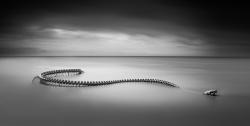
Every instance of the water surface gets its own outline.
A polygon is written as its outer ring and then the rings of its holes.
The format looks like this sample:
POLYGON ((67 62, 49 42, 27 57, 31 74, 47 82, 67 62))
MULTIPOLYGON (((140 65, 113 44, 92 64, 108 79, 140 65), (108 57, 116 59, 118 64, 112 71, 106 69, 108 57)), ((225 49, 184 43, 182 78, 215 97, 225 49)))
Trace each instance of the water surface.
POLYGON ((156 57, 5 57, 0 59, 0 125, 12 126, 29 125, 47 126, 62 125, 102 125, 106 126, 113 125, 126 125, 135 126, 142 125, 146 126, 161 125, 163 126, 170 125, 250 125, 248 118, 250 115, 250 90, 249 80, 250 70, 250 59, 238 59, 198 58, 178 58, 156 57), (40 85, 35 79, 32 84, 32 78, 44 71, 58 69, 65 69, 67 68, 79 68, 85 71, 83 75, 67 78, 74 80, 106 80, 130 78, 155 78, 167 80, 180 86, 182 88, 170 88, 159 84, 139 83, 124 83, 105 86, 78 88, 57 88, 40 85), (202 95, 203 90, 214 88, 219 90, 220 96, 213 97, 202 95))

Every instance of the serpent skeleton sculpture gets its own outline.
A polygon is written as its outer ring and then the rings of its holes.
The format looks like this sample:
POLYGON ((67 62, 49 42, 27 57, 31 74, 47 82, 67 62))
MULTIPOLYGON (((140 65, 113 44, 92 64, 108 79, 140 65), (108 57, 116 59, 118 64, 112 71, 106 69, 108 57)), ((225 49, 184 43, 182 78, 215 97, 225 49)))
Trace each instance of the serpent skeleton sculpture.
POLYGON ((178 88, 180 87, 175 84, 164 80, 156 79, 126 79, 118 80, 100 81, 74 81, 61 79, 55 78, 58 75, 68 75, 72 74, 79 75, 85 72, 80 69, 64 69, 60 70, 57 70, 47 71, 40 74, 42 75, 37 77, 40 79, 40 83, 46 85, 50 86, 65 87, 77 87, 92 86, 105 85, 118 83, 129 82, 140 82, 157 83, 162 84, 170 87, 174 87, 178 88))
MULTIPOLYGON (((156 83, 168 86, 169 87, 180 88, 179 86, 175 84, 164 80, 156 79, 124 79, 118 80, 100 81, 77 81, 67 80, 55 78, 56 77, 59 75, 71 75, 69 74, 79 75, 85 72, 80 69, 64 69, 60 70, 56 70, 48 71, 41 73, 41 76, 34 77, 40 79, 40 83, 48 86, 59 87, 80 87, 93 86, 106 85, 118 83, 129 82, 143 82, 152 83, 156 83)), ((217 96, 218 91, 213 89, 209 89, 211 90, 207 90, 202 94, 212 96, 217 96)))

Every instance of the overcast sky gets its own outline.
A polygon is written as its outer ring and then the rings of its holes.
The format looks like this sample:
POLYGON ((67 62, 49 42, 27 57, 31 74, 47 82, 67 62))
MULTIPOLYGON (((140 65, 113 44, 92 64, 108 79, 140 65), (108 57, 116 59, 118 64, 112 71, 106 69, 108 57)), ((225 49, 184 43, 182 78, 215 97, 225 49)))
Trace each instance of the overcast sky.
POLYGON ((9 0, 8 3, 1 4, 0 39, 0 55, 3 56, 235 56, 239 57, 250 56, 250 22, 247 4, 241 3, 219 2, 203 2, 201 3, 175 0, 171 2, 152 0, 102 0, 62 1, 21 1, 15 1, 9 0))

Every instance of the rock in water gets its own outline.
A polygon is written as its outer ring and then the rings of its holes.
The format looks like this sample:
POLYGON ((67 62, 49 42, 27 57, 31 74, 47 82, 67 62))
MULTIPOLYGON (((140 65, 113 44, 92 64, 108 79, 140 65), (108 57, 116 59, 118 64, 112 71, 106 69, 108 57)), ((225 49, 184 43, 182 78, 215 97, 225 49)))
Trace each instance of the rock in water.
POLYGON ((204 92, 205 95, 216 96, 217 96, 218 91, 213 89, 209 90, 208 90, 204 92))

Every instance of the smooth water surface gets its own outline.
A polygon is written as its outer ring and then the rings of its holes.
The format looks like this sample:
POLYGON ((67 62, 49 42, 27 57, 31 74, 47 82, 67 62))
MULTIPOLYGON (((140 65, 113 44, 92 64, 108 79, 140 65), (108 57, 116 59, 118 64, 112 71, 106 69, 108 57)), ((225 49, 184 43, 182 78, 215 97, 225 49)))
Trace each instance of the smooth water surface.
POLYGON ((0 62, 0 125, 7 126, 34 125, 38 126, 71 125, 77 126, 88 125, 99 126, 122 125, 136 126, 141 125, 145 126, 188 125, 250 125, 249 119, 250 115, 250 59, 210 58, 178 58, 156 57, 1 57, 0 62), (111 85, 93 87, 77 88, 58 88, 46 86, 39 84, 39 80, 33 80, 34 77, 42 72, 49 70, 62 69, 68 68, 80 68, 86 72, 82 75, 78 76, 66 77, 67 79, 78 80, 106 80, 130 78, 155 78, 167 80, 176 84, 182 88, 171 88, 160 84, 140 83, 123 83, 111 85), (207 96, 202 94, 205 90, 213 88, 218 90, 221 96, 215 97, 207 96))

